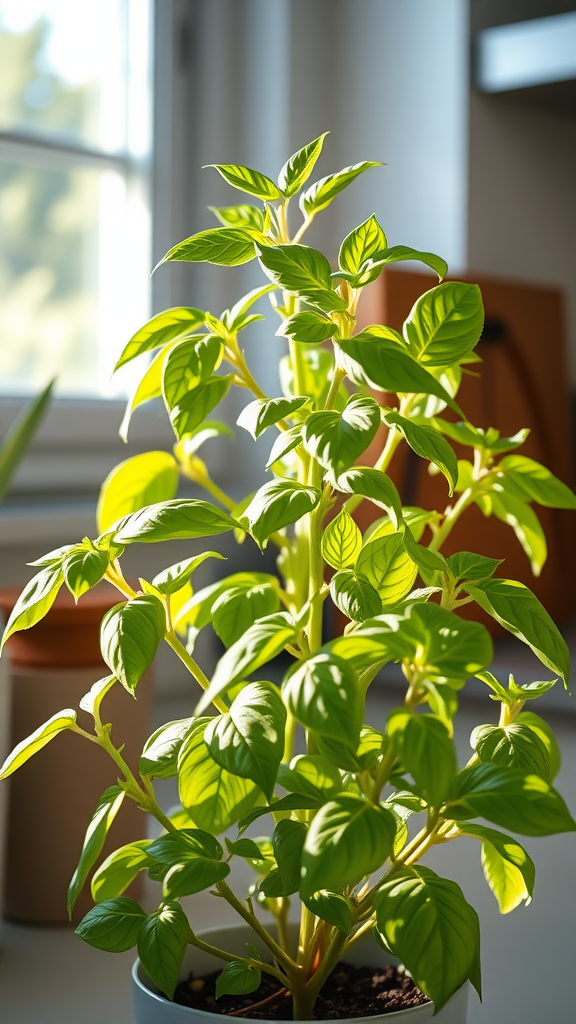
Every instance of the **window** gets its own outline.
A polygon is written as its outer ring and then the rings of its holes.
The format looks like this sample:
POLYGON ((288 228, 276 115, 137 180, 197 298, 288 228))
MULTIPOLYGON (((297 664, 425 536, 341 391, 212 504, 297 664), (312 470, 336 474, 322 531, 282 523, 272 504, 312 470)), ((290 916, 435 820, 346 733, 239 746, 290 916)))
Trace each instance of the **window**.
POLYGON ((56 375, 58 396, 107 398, 124 393, 128 379, 109 380, 116 356, 130 334, 149 317, 150 275, 151 37, 152 0, 0 0, 0 313, 0 393, 21 396, 35 391, 56 375))

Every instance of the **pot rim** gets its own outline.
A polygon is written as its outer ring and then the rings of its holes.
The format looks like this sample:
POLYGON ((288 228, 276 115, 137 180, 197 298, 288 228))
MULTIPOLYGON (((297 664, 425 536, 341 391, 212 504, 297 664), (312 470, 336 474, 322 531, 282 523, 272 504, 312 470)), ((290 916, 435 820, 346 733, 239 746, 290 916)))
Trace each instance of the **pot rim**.
MULTIPOLYGON (((134 983, 149 998, 162 1005, 177 1005, 180 1011, 184 1011, 190 1014, 190 1022, 194 1019, 193 1015, 199 1015, 210 1018, 214 1023, 240 1019, 248 1024, 267 1024, 261 1019, 247 1017, 233 1018, 228 1015, 214 1013, 203 1009, 199 1010, 176 1003, 153 991, 148 982, 147 976, 139 958, 133 964, 131 973, 134 983)), ((387 1022, 402 1021, 409 1012, 412 1016, 429 1011, 430 1001, 430 1000, 415 1007, 411 1007, 385 1014, 376 1014, 362 1017, 348 1018, 343 1018, 336 1024, 374 1024, 385 1017, 387 1022)), ((220 934, 225 931, 236 928, 240 926, 228 924, 213 928, 205 929, 198 933, 199 937, 220 934)), ((294 1021, 293 1024, 308 1024, 308 1022, 300 1022, 294 1021)))

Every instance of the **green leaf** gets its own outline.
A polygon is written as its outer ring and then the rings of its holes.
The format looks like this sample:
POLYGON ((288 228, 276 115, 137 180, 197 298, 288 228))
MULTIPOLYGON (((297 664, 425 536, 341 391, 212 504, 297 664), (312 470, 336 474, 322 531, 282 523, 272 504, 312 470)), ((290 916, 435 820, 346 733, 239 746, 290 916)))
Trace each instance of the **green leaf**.
POLYGON ((261 619, 248 629, 242 638, 231 646, 220 659, 217 665, 209 687, 200 700, 195 711, 196 716, 200 714, 210 705, 214 697, 226 692, 276 656, 296 637, 296 629, 290 617, 285 612, 278 612, 261 619))
POLYGON ((226 836, 225 842, 228 850, 231 855, 237 855, 250 860, 263 861, 266 859, 260 848, 254 840, 246 838, 240 839, 235 842, 230 841, 226 836))
POLYGON ((146 402, 161 396, 162 392, 162 378, 165 363, 170 352, 174 346, 179 344, 178 339, 160 349, 153 357, 139 380, 136 384, 127 402, 122 422, 119 429, 119 435, 126 444, 128 437, 129 427, 133 413, 139 407, 146 402))
POLYGON ((458 479, 458 467, 456 455, 451 447, 438 430, 430 427, 417 424, 393 411, 387 411, 384 416, 385 422, 390 426, 397 427, 411 448, 421 457, 427 459, 438 467, 449 483, 449 494, 452 495, 458 479))
POLYGON ((463 445, 482 449, 495 454, 501 453, 518 447, 524 443, 530 431, 526 428, 519 431, 510 438, 500 438, 500 432, 494 428, 490 428, 486 431, 481 428, 475 427, 468 422, 451 422, 435 417, 434 422, 438 429, 458 443, 463 445))
POLYGON ((368 219, 348 234, 341 245, 339 256, 339 266, 345 271, 352 274, 357 274, 364 262, 387 248, 387 239, 375 216, 371 215, 368 219))
POLYGON ((166 865, 168 869, 163 879, 163 895, 165 899, 176 899, 199 892, 223 880, 229 874, 230 869, 227 863, 222 862, 223 849, 219 842, 208 832, 198 829, 185 828, 162 836, 151 844, 148 850, 150 856, 161 863, 166 865))
POLYGON ((242 165, 226 164, 222 165, 214 164, 206 166, 215 168, 228 183, 241 191, 248 193, 265 202, 269 202, 279 198, 281 193, 272 180, 263 174, 242 165))
POLYGON ((44 390, 25 405, 8 429, 0 444, 0 502, 2 502, 8 490, 14 474, 19 464, 29 447, 35 434, 43 419, 51 400, 54 383, 52 380, 44 390))
POLYGON ((175 990, 187 945, 190 930, 187 918, 179 903, 172 901, 162 904, 159 909, 148 916, 142 925, 138 934, 138 955, 144 969, 154 984, 171 999, 175 990))
POLYGON ((380 407, 373 398, 361 395, 351 397, 342 413, 334 411, 313 412, 304 425, 302 437, 305 449, 336 479, 346 470, 350 468, 355 461, 366 449, 375 436, 381 423, 380 407))
POLYGON ((243 636, 248 628, 257 620, 278 611, 280 607, 280 600, 277 586, 266 582, 247 589, 243 587, 231 588, 220 595, 212 605, 212 626, 226 647, 229 647, 243 636))
POLYGON ((360 740, 356 750, 352 751, 348 745, 334 739, 326 737, 318 737, 318 746, 321 753, 340 770, 351 773, 356 773, 369 770, 375 766, 383 749, 384 739, 382 733, 370 726, 363 725, 360 732, 360 740))
POLYGON ((414 538, 409 526, 406 526, 403 532, 404 544, 407 552, 411 559, 417 566, 425 582, 430 583, 434 580, 436 573, 445 573, 447 570, 447 562, 443 555, 417 543, 414 538))
POLYGON ((398 529, 403 520, 403 510, 400 498, 395 486, 388 476, 376 468, 361 466, 356 466, 340 476, 336 482, 338 489, 346 493, 358 494, 367 498, 375 504, 386 509, 393 523, 393 529, 398 529))
POLYGON ((234 699, 229 712, 214 719, 207 728, 204 738, 211 755, 218 764, 232 774, 251 780, 263 791, 268 800, 272 798, 278 770, 284 752, 284 734, 286 722, 286 710, 279 693, 271 684, 257 682, 247 684, 234 699))
POLYGON ((63 583, 63 574, 59 564, 49 566, 37 574, 27 583, 12 610, 2 637, 1 650, 8 639, 15 632, 30 628, 42 619, 51 608, 63 583))
POLYGON ((376 806, 351 793, 344 793, 326 804, 318 811, 309 828, 303 852, 301 888, 303 899, 308 899, 321 889, 341 891, 348 885, 354 885, 381 867, 391 852, 396 831, 396 823, 393 814, 380 806, 376 806))
POLYGON ((328 759, 320 754, 303 754, 294 756, 289 765, 281 764, 278 771, 278 783, 290 792, 312 797, 321 800, 329 799, 337 794, 342 788, 342 783, 339 771, 332 765, 328 759))
POLYGON ((215 215, 222 225, 229 227, 237 227, 251 229, 258 232, 264 232, 264 212, 261 208, 245 204, 222 207, 218 207, 208 206, 208 209, 215 215))
POLYGON ((64 709, 53 716, 26 738, 19 742, 8 756, 0 769, 0 780, 5 779, 61 732, 73 727, 77 718, 77 712, 72 709, 64 709))
POLYGON ((285 703, 293 715, 305 728, 313 730, 323 737, 332 737, 343 742, 355 750, 358 746, 362 717, 362 702, 355 674, 346 661, 334 655, 322 652, 296 665, 285 677, 282 688, 285 703))
POLYGON ((502 560, 490 558, 486 556, 476 554, 464 551, 448 556, 447 561, 449 570, 455 581, 466 580, 482 580, 491 577, 502 562, 502 560))
POLYGON ((423 263, 428 266, 436 272, 440 280, 446 275, 448 268, 446 262, 440 257, 430 252, 420 251, 407 246, 397 245, 375 254, 372 258, 369 258, 359 270, 351 283, 353 287, 363 287, 377 279, 384 267, 393 263, 404 261, 415 261, 423 263))
POLYGON ((428 867, 401 867, 380 889, 375 899, 378 931, 392 952, 402 960, 417 986, 434 1001, 436 1014, 472 974, 479 952, 479 927, 476 912, 466 901, 460 888, 455 882, 439 876, 428 867))
POLYGON ((562 678, 567 688, 570 668, 570 659, 567 646, 557 627, 540 602, 528 588, 518 581, 502 579, 489 579, 465 585, 465 589, 483 609, 504 627, 529 646, 543 664, 562 678))
POLYGON ((297 244, 282 244, 271 246, 259 247, 259 260, 266 275, 274 284, 291 293, 297 294, 308 302, 328 312, 346 309, 346 302, 333 290, 329 261, 318 251, 308 246, 297 244))
POLYGON ((189 539, 220 534, 237 528, 241 525, 224 512, 209 502, 195 499, 175 499, 161 502, 151 505, 130 516, 121 526, 114 539, 121 544, 140 543, 153 543, 166 540, 189 539))
POLYGON ((321 153, 324 140, 329 133, 324 133, 292 155, 284 165, 279 174, 278 181, 279 187, 286 198, 291 197, 297 193, 310 175, 321 153))
POLYGON ((373 167, 381 166, 381 162, 363 161, 354 165, 346 167, 339 172, 327 176, 314 183, 300 196, 300 207, 305 216, 309 217, 323 210, 330 204, 337 194, 349 185, 363 172, 373 167))
POLYGON ((345 356, 351 358, 363 372, 368 383, 377 389, 395 393, 422 394, 431 394, 441 399, 456 412, 461 412, 453 398, 437 379, 415 360, 406 347, 402 347, 399 343, 378 335, 376 328, 372 327, 351 339, 337 342, 345 356))
POLYGON ((455 749, 447 728, 439 718, 428 714, 416 714, 400 709, 391 713, 388 723, 387 732, 404 767, 412 776, 418 787, 434 807, 439 807, 450 794, 457 769, 455 749))
POLYGON ((261 816, 271 813, 275 814, 287 811, 317 809, 320 805, 321 801, 319 797, 306 796, 291 793, 289 795, 274 801, 269 805, 256 807, 241 819, 239 823, 239 830, 244 831, 251 824, 261 816))
POLYGON ((63 566, 64 578, 68 588, 77 601, 82 595, 98 583, 107 571, 109 560, 108 552, 99 550, 92 546, 84 547, 79 546, 69 554, 63 566))
POLYGON ((152 841, 147 839, 127 844, 111 853, 97 869, 92 877, 91 888, 92 897, 95 903, 100 903, 120 896, 143 869, 150 867, 152 860, 147 851, 152 841))
POLYGON ((336 324, 319 311, 315 310, 308 310, 295 314, 284 320, 276 332, 276 336, 291 338, 294 341, 307 344, 319 344, 332 338, 338 329, 336 324))
POLYGON ((396 522, 396 517, 393 521, 387 516, 381 518, 372 523, 365 533, 364 538, 365 543, 381 536, 388 536, 397 531, 402 520, 410 527, 411 534, 416 543, 420 540, 428 523, 436 517, 436 513, 413 506, 400 506, 400 510, 403 517, 396 522))
POLYGON ((551 728, 547 722, 534 712, 528 711, 523 711, 514 719, 519 724, 529 726, 536 734, 544 744, 548 752, 550 764, 550 775, 552 780, 557 776, 561 766, 561 755, 559 746, 555 736, 551 728))
POLYGON ((458 827, 463 834, 473 836, 482 841, 482 864, 486 879, 497 900, 502 914, 508 913, 514 909, 523 901, 530 902, 534 888, 535 870, 533 862, 523 847, 510 837, 495 830, 473 823, 462 823, 458 827))
POLYGON ((212 834, 219 834, 247 814, 257 800, 258 790, 254 783, 230 774, 214 761, 204 740, 204 732, 211 719, 203 718, 196 720, 180 751, 178 769, 178 781, 180 801, 196 825, 212 834))
POLYGON ((205 313, 199 309, 188 307, 174 307, 156 315, 134 334, 125 347, 115 367, 115 371, 141 354, 152 351, 178 339, 186 337, 204 325, 205 313))
POLYGON ((402 533, 385 537, 381 537, 364 545, 357 560, 355 568, 357 574, 363 574, 378 593, 384 606, 393 606, 409 592, 417 575, 417 567, 407 554, 402 533))
POLYGON ((470 741, 481 762, 488 762, 516 767, 540 776, 550 783, 550 759, 547 748, 536 732, 528 726, 514 721, 505 726, 480 725, 473 730, 470 741))
POLYGON ((177 774, 178 755, 182 745, 189 732, 193 722, 192 717, 167 723, 155 730, 144 745, 139 762, 139 774, 153 777, 166 779, 171 778, 177 774))
POLYGON ((528 500, 533 500, 544 506, 557 508, 576 509, 576 496, 570 488, 555 476, 545 467, 536 461, 525 456, 519 455, 509 455, 502 459, 498 466, 509 476, 525 491, 528 500))
POLYGON ((318 917, 334 926, 347 935, 351 932, 353 925, 353 914, 351 905, 348 899, 340 893, 323 890, 319 890, 304 901, 309 910, 318 917))
POLYGON ((362 546, 362 534, 356 524, 344 507, 328 525, 322 534, 322 556, 329 565, 338 570, 354 565, 362 546))
POLYGON ((429 366, 449 366, 462 360, 473 350, 481 335, 484 321, 484 312, 479 285, 456 282, 445 282, 428 291, 417 300, 404 325, 404 335, 412 354, 423 364, 429 366))
POLYGON ((231 960, 217 977, 215 995, 216 1000, 226 994, 236 995, 250 993, 258 989, 261 983, 261 973, 257 968, 243 962, 231 960))
POLYGON ((165 362, 162 377, 162 391, 168 411, 179 403, 187 393, 207 381, 219 365, 222 352, 222 340, 213 334, 188 340, 179 344, 170 351, 165 362))
POLYGON ((153 660, 166 628, 165 610, 161 601, 153 595, 143 594, 125 602, 121 602, 108 611, 102 621, 100 635, 102 655, 110 670, 128 691, 133 693, 138 682, 153 660))
POLYGON ((111 952, 122 952, 133 948, 136 944, 141 927, 147 915, 136 901, 125 897, 121 897, 100 903, 91 909, 74 932, 87 943, 99 949, 111 952))
POLYGON ((275 479, 261 486, 247 507, 240 516, 239 523, 248 529, 260 547, 263 547, 270 535, 278 530, 299 520, 316 506, 320 498, 320 492, 317 488, 305 486, 294 481, 275 479))
MULTIPOLYGON (((272 838, 274 854, 282 884, 282 895, 287 896, 298 891, 300 884, 303 848, 307 833, 307 826, 301 822, 288 819, 283 819, 276 824, 272 838)), ((266 892, 265 887, 261 885, 262 891, 266 892)))
POLYGON ((527 773, 519 769, 492 764, 481 764, 461 771, 457 777, 456 797, 448 805, 446 816, 459 820, 481 816, 498 825, 523 835, 541 836, 576 830, 576 826, 560 794, 543 779, 536 775, 527 773))
POLYGON ((506 479, 502 483, 496 482, 490 492, 491 509, 497 518, 511 526, 530 562, 532 571, 535 576, 539 576, 547 557, 547 547, 545 535, 537 516, 531 507, 505 487, 506 479))
POLYGON ((100 798, 86 832, 82 850, 78 864, 68 888, 67 901, 68 916, 71 917, 74 906, 87 878, 89 872, 100 854, 112 823, 123 801, 125 793, 119 786, 112 786, 105 791, 100 798))
POLYGON ((259 234, 249 229, 237 227, 222 227, 202 231, 179 243, 170 249, 157 266, 167 261, 205 262, 225 266, 233 266, 243 264, 255 258, 256 254, 254 240, 259 234))
POLYGON ((177 462, 169 452, 154 451, 137 455, 118 464, 106 478, 101 488, 97 510, 97 523, 99 532, 103 533, 124 517, 156 502, 173 499, 178 489, 179 472, 177 462))
POLYGON ((302 438, 302 426, 298 424, 280 433, 277 437, 270 451, 265 469, 273 467, 276 462, 284 458, 288 453, 301 444, 302 438))
POLYGON ((296 397, 294 398, 279 398, 259 400, 252 402, 242 410, 236 422, 251 434, 255 440, 270 426, 287 417, 291 416, 309 400, 305 397, 296 397))
POLYGON ((109 675, 98 680, 93 684, 88 692, 83 696, 79 702, 79 707, 90 715, 94 716, 97 711, 99 711, 101 703, 106 694, 117 681, 116 676, 109 675))
POLYGON ((229 390, 232 382, 232 375, 216 375, 209 378, 203 383, 184 393, 177 403, 169 409, 171 423, 178 440, 195 431, 225 396, 229 390))
POLYGON ((205 420, 202 424, 184 437, 181 440, 176 447, 180 457, 186 458, 195 454, 201 446, 208 440, 214 437, 225 435, 234 439, 234 432, 227 424, 214 420, 205 420))
POLYGON ((183 621, 199 630, 212 622, 212 609, 215 603, 222 594, 237 587, 247 591, 258 585, 267 584, 277 587, 277 578, 266 573, 242 572, 225 577, 193 594, 176 616, 175 623, 179 624, 183 621))
POLYGON ((221 560, 225 560, 224 556, 215 551, 208 551, 175 564, 162 571, 153 578, 152 584, 160 593, 168 595, 176 593, 184 587, 198 567, 208 558, 215 558, 221 560))
POLYGON ((380 613, 382 609, 382 601, 378 592, 365 576, 352 569, 344 569, 336 573, 332 578, 330 585, 330 593, 334 603, 344 615, 356 622, 361 622, 380 613))

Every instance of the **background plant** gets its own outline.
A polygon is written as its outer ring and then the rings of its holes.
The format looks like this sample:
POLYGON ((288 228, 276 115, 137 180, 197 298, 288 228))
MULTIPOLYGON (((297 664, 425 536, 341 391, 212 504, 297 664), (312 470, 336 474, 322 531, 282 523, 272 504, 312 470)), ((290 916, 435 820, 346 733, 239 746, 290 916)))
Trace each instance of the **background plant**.
POLYGON ((105 577, 124 598, 102 620, 101 647, 111 674, 96 683, 79 704, 93 718, 93 733, 78 725, 74 709, 62 710, 18 746, 1 770, 4 778, 65 728, 102 747, 117 762, 120 778, 98 803, 69 892, 70 913, 125 797, 160 821, 164 834, 116 849, 96 871, 91 881, 95 905, 77 929, 83 939, 104 950, 136 947, 148 975, 171 998, 188 943, 209 951, 225 962, 216 994, 256 991, 262 970, 275 976, 293 993, 295 1018, 309 1019, 324 978, 360 935, 373 928, 383 947, 397 954, 439 1009, 468 978, 480 991, 479 920, 457 884, 419 863, 429 847, 467 835, 480 843, 486 878, 504 913, 531 897, 535 871, 528 853, 502 829, 527 836, 575 830, 576 826, 552 783, 559 766, 558 746, 547 724, 523 706, 553 686, 557 679, 505 687, 489 670, 493 646, 485 626, 458 616, 460 606, 475 603, 533 650, 547 670, 567 683, 570 661, 565 642, 541 603, 525 585, 496 575, 500 561, 467 551, 445 557, 440 550, 461 514, 473 503, 511 524, 537 574, 545 561, 547 545, 531 503, 575 508, 574 493, 536 461, 516 453, 528 432, 507 439, 469 424, 456 401, 460 380, 482 331, 483 308, 477 285, 443 282, 420 296, 400 333, 379 324, 356 331, 356 313, 362 291, 392 262, 419 259, 443 279, 447 265, 438 256, 389 243, 373 215, 343 240, 336 272, 320 252, 301 243, 307 228, 346 186, 378 164, 366 161, 306 185, 323 145, 324 135, 289 158, 275 183, 263 174, 238 165, 215 165, 223 178, 260 202, 214 209, 221 226, 198 233, 171 249, 164 260, 205 261, 230 267, 257 258, 268 281, 219 315, 183 306, 157 315, 128 341, 117 367, 139 358, 145 365, 121 428, 126 437, 131 415, 141 403, 162 394, 177 439, 173 455, 156 451, 129 459, 114 470, 103 487, 98 512, 100 535, 46 554, 15 608, 3 638, 40 620, 64 583, 77 598, 105 577), (136 777, 122 758, 122 742, 103 715, 102 702, 113 685, 135 688, 164 638, 203 690, 189 718, 162 726, 146 741, 136 777), (135 591, 124 578, 120 560, 126 545, 215 536, 227 532, 277 548, 279 575, 242 570, 193 593, 192 576, 204 559, 223 557, 210 549, 169 567, 135 591), (273 433, 266 484, 237 504, 213 481, 197 450, 209 439, 230 429, 208 418, 233 385, 252 393, 237 422, 254 437, 273 433), (180 906, 180 898, 207 888, 228 901, 271 953, 270 963, 250 944, 242 958, 204 943, 180 906), (287 339, 289 353, 280 360, 281 396, 266 396, 250 367, 239 335, 257 318, 252 308, 266 293, 281 321, 276 334, 287 339), (444 511, 404 508, 387 471, 397 446, 405 443, 446 477, 449 502, 444 511), (500 708, 499 722, 474 729, 470 762, 459 770, 452 736, 458 691, 472 674, 483 680, 500 708), (363 723, 366 689, 387 662, 400 662, 407 684, 404 704, 390 714, 383 731, 363 723), (210 624, 227 647, 210 680, 194 658, 195 636, 210 624), (162 883, 162 902, 150 915, 122 893, 142 869, 162 883), (234 857, 250 861, 258 876, 247 897, 236 895, 226 881, 234 857), (181 805, 166 815, 157 802, 154 782, 177 775, 181 805), (329 600, 350 620, 342 636, 324 641, 323 606, 329 600), (261 670, 284 650, 294 659, 280 686, 260 678, 261 670), (287 932, 288 899, 297 893, 302 904, 298 950, 291 950, 287 932), (363 537, 351 514, 366 499, 383 512, 363 537), (175 497, 180 474, 204 488, 214 501, 175 497), (271 837, 247 838, 246 829, 263 816, 274 824, 271 837), (367 447, 384 434, 375 466, 358 464, 367 447), (288 205, 298 193, 302 217, 293 236, 288 205), (255 913, 257 904, 273 914, 277 927, 273 934, 255 913), (472 458, 458 461, 450 440, 471 448, 472 458), (305 734, 305 754, 295 754, 298 730, 305 734), (373 397, 375 390, 395 405, 382 406, 373 397), (217 839, 237 823, 237 837, 217 839))

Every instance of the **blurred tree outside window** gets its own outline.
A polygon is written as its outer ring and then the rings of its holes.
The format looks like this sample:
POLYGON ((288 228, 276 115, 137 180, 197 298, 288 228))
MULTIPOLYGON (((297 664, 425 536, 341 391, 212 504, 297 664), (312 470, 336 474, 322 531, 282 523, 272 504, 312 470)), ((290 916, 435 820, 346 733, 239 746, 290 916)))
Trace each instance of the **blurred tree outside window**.
POLYGON ((112 397, 127 389, 128 380, 109 380, 115 359, 125 340, 150 314, 150 199, 149 176, 152 110, 151 81, 151 0, 0 0, 0 394, 21 396, 36 391, 52 376, 58 376, 57 394, 66 397, 112 397))

